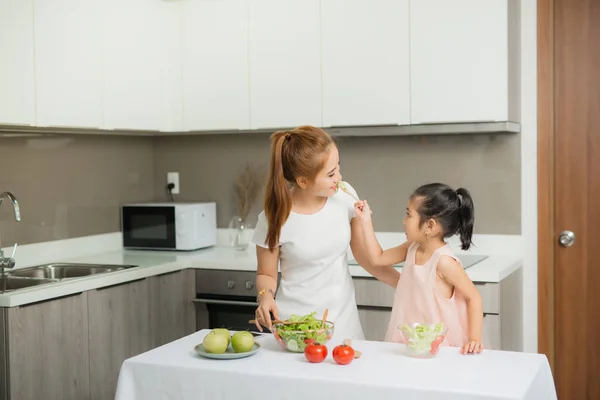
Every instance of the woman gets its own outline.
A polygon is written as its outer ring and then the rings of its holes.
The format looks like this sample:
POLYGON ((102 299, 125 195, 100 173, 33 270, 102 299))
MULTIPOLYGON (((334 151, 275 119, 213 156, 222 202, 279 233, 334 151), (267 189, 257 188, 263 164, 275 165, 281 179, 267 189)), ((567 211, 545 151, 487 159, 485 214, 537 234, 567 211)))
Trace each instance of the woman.
MULTIPOLYGON (((287 319, 291 314, 304 315, 315 311, 319 319, 328 308, 328 320, 335 322, 334 336, 336 340, 364 338, 358 315, 352 278, 349 272, 346 253, 351 246, 355 259, 371 273, 376 273, 378 279, 387 283, 397 282, 398 273, 393 267, 371 270, 366 263, 367 257, 363 247, 362 232, 354 211, 355 198, 337 188, 341 179, 338 149, 330 136, 321 129, 309 126, 302 126, 290 131, 278 131, 271 136, 271 155, 269 176, 266 188, 264 211, 260 214, 253 241, 257 246, 257 259, 258 263, 256 283, 258 307, 256 311, 257 328, 262 331, 261 325, 271 328, 271 312, 275 319, 287 319), (281 283, 277 289, 278 263, 281 270, 281 283)), ((353 189, 347 185, 349 191, 356 195, 353 189)))

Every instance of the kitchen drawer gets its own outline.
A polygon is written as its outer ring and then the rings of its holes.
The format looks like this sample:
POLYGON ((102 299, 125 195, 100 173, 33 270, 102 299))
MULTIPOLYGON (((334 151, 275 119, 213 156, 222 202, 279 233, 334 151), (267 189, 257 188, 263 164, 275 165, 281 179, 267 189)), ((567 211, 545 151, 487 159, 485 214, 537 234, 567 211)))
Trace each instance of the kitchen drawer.
POLYGON ((479 283, 475 282, 475 286, 479 291, 482 298, 483 311, 484 313, 499 314, 500 312, 500 307, 499 284, 495 283, 479 283))
POLYGON ((394 297, 395 289, 390 286, 372 278, 353 278, 356 296, 356 301, 358 306, 390 307, 392 307, 394 297))
MULTIPOLYGON (((362 306, 391 307, 393 303, 395 289, 372 278, 353 278, 355 288, 357 305, 362 306)), ((484 313, 498 314, 500 309, 499 302, 499 285, 494 283, 474 283, 479 291, 482 298, 483 309, 484 313)))
POLYGON ((487 338, 487 342, 484 344, 485 348, 490 349, 497 350, 501 350, 501 335, 500 316, 492 314, 485 314, 483 320, 484 336, 483 341, 487 338))

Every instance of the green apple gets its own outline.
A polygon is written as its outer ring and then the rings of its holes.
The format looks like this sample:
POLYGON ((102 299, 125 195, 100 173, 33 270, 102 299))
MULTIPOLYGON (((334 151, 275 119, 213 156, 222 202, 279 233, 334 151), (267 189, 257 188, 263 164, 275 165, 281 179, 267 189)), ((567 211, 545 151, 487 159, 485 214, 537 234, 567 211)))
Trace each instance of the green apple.
POLYGON ((228 329, 224 328, 217 328, 212 330, 215 334, 222 335, 226 337, 229 345, 229 344, 231 340, 231 335, 228 329))
POLYGON ((253 349, 254 343, 254 337, 250 332, 246 331, 241 331, 234 334, 231 339, 231 343, 233 350, 237 353, 243 353, 248 352, 253 349))
POLYGON ((204 338, 202 344, 204 348, 207 353, 221 354, 225 352, 228 346, 228 340, 225 336, 221 334, 217 334, 214 332, 209 332, 204 338))

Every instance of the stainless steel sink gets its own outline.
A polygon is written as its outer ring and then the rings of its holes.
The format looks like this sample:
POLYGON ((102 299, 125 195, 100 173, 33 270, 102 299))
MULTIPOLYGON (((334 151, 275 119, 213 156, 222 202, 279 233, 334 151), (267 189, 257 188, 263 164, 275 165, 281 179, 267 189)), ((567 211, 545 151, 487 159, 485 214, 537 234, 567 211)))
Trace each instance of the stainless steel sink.
POLYGON ((136 265, 119 265, 97 264, 63 263, 53 263, 33 267, 29 267, 5 272, 9 275, 13 277, 62 280, 63 279, 76 278, 105 273, 114 272, 136 267, 136 265))
POLYGON ((50 283, 57 282, 57 280, 51 279, 36 279, 16 277, 6 275, 2 275, 0 278, 0 292, 4 292, 16 290, 50 283))

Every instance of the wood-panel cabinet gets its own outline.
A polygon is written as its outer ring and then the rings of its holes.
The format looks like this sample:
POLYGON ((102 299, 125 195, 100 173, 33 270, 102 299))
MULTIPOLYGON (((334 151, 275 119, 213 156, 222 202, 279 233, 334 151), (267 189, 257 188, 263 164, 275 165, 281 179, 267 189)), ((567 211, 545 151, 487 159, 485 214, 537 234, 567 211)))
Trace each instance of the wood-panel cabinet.
POLYGON ((28 305, 4 309, 5 321, 4 333, 6 346, 4 356, 6 371, 2 378, 4 390, 0 398, 19 400, 57 399, 66 400, 75 400, 88 399, 90 391, 89 360, 88 296, 86 292, 75 295, 28 305))
POLYGON ((366 340, 375 341, 384 341, 389 322, 391 315, 391 308, 372 308, 359 306, 358 311, 360 320, 364 335, 366 340))
POLYGON ((90 345, 89 350, 91 362, 89 368, 91 400, 103 400, 114 399, 120 368, 124 360, 148 350, 152 348, 152 336, 149 295, 149 283, 147 278, 139 281, 122 284, 90 291, 88 296, 89 308, 90 345))
POLYGON ((82 400, 114 400, 121 365, 126 359, 195 332, 195 309, 192 301, 195 296, 195 276, 193 270, 183 270, 93 290, 70 296, 12 308, 0 308, 0 400, 37 400, 41 399, 82 400))
POLYGON ((151 343, 153 348, 173 341, 196 331, 195 326, 195 309, 192 301, 195 296, 195 276, 193 270, 184 270, 160 275, 148 278, 149 288, 150 319, 151 333, 151 343))

